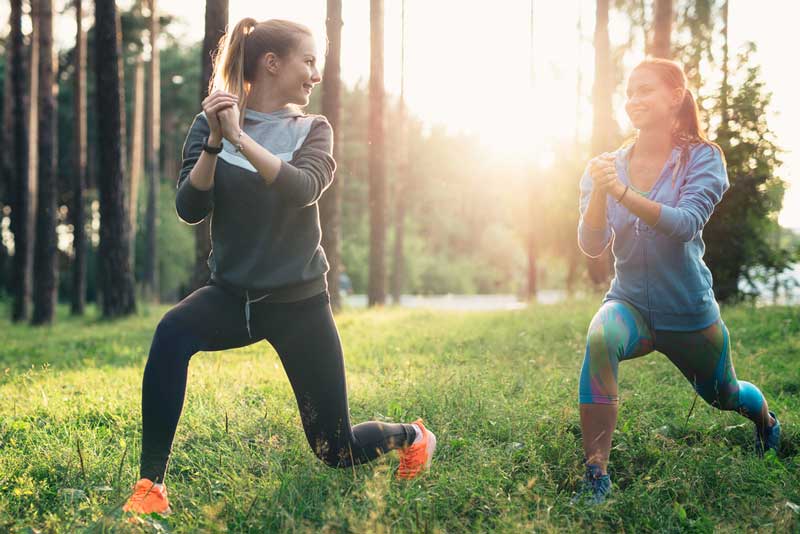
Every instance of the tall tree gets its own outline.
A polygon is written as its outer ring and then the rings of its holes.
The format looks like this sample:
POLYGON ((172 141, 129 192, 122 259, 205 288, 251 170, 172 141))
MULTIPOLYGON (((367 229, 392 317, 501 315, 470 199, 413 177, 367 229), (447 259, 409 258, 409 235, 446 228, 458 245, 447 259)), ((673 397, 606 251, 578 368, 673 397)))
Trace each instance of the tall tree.
MULTIPOLYGON (((339 126, 341 89, 340 66, 342 18, 342 0, 328 0, 326 24, 328 44, 323 80, 322 112, 327 118, 333 129, 334 141, 333 145, 334 159, 339 163, 341 152, 341 134, 339 126)), ((327 276, 328 285, 332 306, 335 310, 341 307, 339 281, 341 258, 340 236, 341 232, 340 219, 342 188, 343 188, 341 171, 320 201, 320 214, 322 230, 322 245, 330 266, 327 276)))
POLYGON ((385 304, 386 292, 385 288, 386 278, 385 251, 386 229, 386 176, 384 102, 385 98, 384 79, 384 17, 383 0, 370 0, 370 39, 371 49, 369 95, 368 161, 369 183, 370 231, 368 298, 369 306, 385 304))
MULTIPOLYGON (((28 106, 30 102, 26 99, 26 83, 24 53, 24 40, 22 30, 22 0, 11 0, 11 23, 8 50, 10 68, 6 74, 11 80, 12 105, 9 111, 12 115, 13 133, 11 137, 13 160, 13 193, 11 219, 11 230, 14 235, 15 252, 12 265, 13 292, 12 321, 21 321, 28 318, 32 283, 31 272, 34 235, 33 230, 33 187, 29 171, 29 149, 28 106)), ((31 50, 31 66, 34 62, 35 54, 31 50)))
POLYGON ((148 181, 148 191, 146 215, 145 263, 143 284, 145 292, 149 299, 158 300, 158 265, 157 234, 158 198, 160 179, 159 151, 160 143, 160 83, 159 50, 157 40, 160 32, 156 0, 149 0, 150 18, 150 25, 149 29, 150 39, 151 57, 149 73, 149 87, 147 103, 147 151, 146 162, 148 181))
MULTIPOLYGON (((593 88, 593 116, 591 150, 593 156, 613 149, 617 141, 618 133, 617 126, 614 120, 612 99, 614 88, 614 77, 608 26, 609 22, 609 0, 597 0, 596 7, 596 19, 594 37, 595 59, 595 72, 593 88)), ((600 258, 595 259, 591 258, 587 259, 588 272, 592 281, 596 284, 604 284, 610 273, 610 263, 608 249, 600 258)))
POLYGON ((137 229, 138 209, 138 194, 143 168, 144 130, 144 117, 145 83, 144 60, 140 54, 136 59, 133 88, 134 93, 133 98, 134 102, 132 116, 131 140, 130 171, 130 184, 129 207, 131 250, 131 261, 135 266, 135 245, 137 229))
POLYGON ((729 63, 729 1, 725 0, 722 7, 722 18, 723 26, 722 30, 723 40, 723 47, 722 70, 723 77, 720 89, 719 104, 721 118, 720 123, 720 130, 726 134, 729 131, 730 107, 729 63))
POLYGON ((73 245, 74 255, 72 279, 71 311, 74 316, 84 314, 86 293, 87 247, 87 238, 85 229, 86 219, 86 205, 85 198, 87 167, 87 105, 86 82, 86 33, 83 28, 83 0, 75 0, 76 18, 76 35, 74 87, 75 126, 73 200, 72 218, 73 228, 73 245))
MULTIPOLYGON (((212 56, 225 32, 228 21, 228 0, 206 0, 205 29, 201 59, 200 102, 208 96, 212 73, 212 56)), ((210 217, 206 217, 194 227, 195 235, 195 265, 190 286, 191 291, 205 284, 209 276, 207 261, 211 250, 210 227, 210 217)))
MULTIPOLYGON (((529 224, 526 237, 527 270, 526 297, 528 301, 534 300, 537 294, 538 268, 538 245, 539 223, 537 215, 540 211, 540 199, 541 191, 537 184, 538 172, 532 168, 529 171, 528 188, 529 224)), ((535 84, 534 41, 535 36, 534 29, 534 0, 530 0, 529 33, 529 47, 530 51, 529 66, 529 82, 532 90, 535 84)))
POLYGON ((34 282, 32 323, 37 325, 52 323, 54 318, 58 284, 57 243, 56 225, 57 221, 56 144, 56 100, 57 84, 54 74, 53 21, 53 0, 38 0, 37 18, 38 22, 39 64, 38 121, 38 193, 34 255, 34 282))
POLYGON ((650 53, 655 57, 668 59, 672 59, 671 48, 671 41, 673 10, 673 0, 655 0, 655 9, 653 25, 653 40, 650 53))
MULTIPOLYGON (((3 73, 2 123, 0 125, 0 145, 9 147, 13 128, 12 111, 12 100, 11 79, 8 75, 12 59, 11 50, 11 42, 10 37, 5 42, 6 60, 3 73)), ((13 159, 13 151, 7 150, 0 153, 0 221, 4 220, 6 204, 11 207, 14 201, 9 198, 13 193, 12 177, 13 159)), ((0 238, 0 292, 4 293, 14 291, 9 276, 10 272, 8 266, 10 257, 9 252, 4 242, 0 238)))
POLYGON ((405 280, 405 265, 404 248, 407 186, 409 177, 408 168, 409 161, 408 142, 408 125, 405 102, 405 54, 406 20, 405 12, 406 2, 402 0, 401 31, 401 82, 399 106, 399 120, 398 129, 400 133, 400 160, 397 171, 398 176, 394 183, 395 189, 395 221, 394 244, 392 267, 391 286, 392 299, 395 304, 400 304, 405 280))
POLYGON ((118 17, 114 0, 95 0, 95 59, 98 126, 99 156, 98 183, 101 219, 99 253, 98 257, 102 295, 103 316, 109 318, 130 314, 135 311, 135 301, 133 277, 129 259, 130 250, 129 229, 123 171, 121 123, 122 98, 120 78, 120 51, 118 17))

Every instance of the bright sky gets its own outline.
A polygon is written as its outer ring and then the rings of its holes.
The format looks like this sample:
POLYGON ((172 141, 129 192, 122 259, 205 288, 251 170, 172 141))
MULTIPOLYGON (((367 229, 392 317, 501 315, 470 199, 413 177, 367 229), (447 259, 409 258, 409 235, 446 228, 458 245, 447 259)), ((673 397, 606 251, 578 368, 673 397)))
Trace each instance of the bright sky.
MULTIPOLYGON (((406 0, 405 95, 411 111, 429 123, 446 124, 450 129, 478 133, 486 145, 507 156, 545 164, 548 156, 547 145, 558 139, 573 139, 576 129, 587 138, 591 119, 590 99, 593 57, 594 2, 586 0, 535 0, 534 43, 535 72, 531 83, 530 0, 504 0, 487 3, 458 0, 406 0), (577 71, 583 72, 581 100, 577 101, 577 71), (582 23, 581 40, 577 28, 579 10, 582 23)), ((796 79, 787 43, 800 16, 800 3, 795 0, 771 0, 768 10, 757 0, 730 0, 730 38, 733 55, 745 41, 754 40, 760 49, 755 61, 762 65, 765 84, 773 93, 771 124, 779 143, 786 151, 781 175, 790 185, 779 220, 783 225, 800 229, 800 104, 796 96, 796 79)), ((369 0, 347 0, 343 2, 342 78, 349 85, 369 79, 369 0)), ((230 21, 234 23, 247 15, 259 19, 284 18, 307 24, 319 37, 325 35, 326 0, 277 0, 255 3, 242 0, 230 0, 230 21)), ((401 0, 385 0, 385 80, 388 92, 400 94, 401 0)), ((176 0, 160 0, 160 9, 183 19, 176 32, 187 40, 201 40, 205 15, 199 3, 176 0)), ((612 19, 611 36, 628 29, 612 19)), ((66 25, 58 40, 70 43, 71 35, 66 25)), ((629 127, 623 112, 619 114, 620 124, 629 127)), ((7 7, 2 7, 0 16, 7 17, 7 7)))

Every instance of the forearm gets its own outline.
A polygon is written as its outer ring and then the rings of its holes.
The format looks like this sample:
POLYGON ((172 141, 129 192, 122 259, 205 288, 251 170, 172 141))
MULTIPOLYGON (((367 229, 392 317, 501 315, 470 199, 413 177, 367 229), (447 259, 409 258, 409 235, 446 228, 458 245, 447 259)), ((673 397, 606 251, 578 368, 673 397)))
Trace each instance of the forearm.
POLYGON ((626 193, 626 186, 620 183, 618 187, 613 188, 609 193, 616 201, 621 197, 623 198, 619 203, 651 227, 655 227, 661 215, 661 204, 657 202, 650 200, 641 195, 634 193, 629 187, 626 193))
POLYGON ((607 224, 607 209, 606 196, 604 192, 599 190, 593 190, 586 211, 583 216, 583 222, 592 229, 597 230, 604 229, 607 224))
POLYGON ((273 183, 279 172, 281 167, 281 159, 276 156, 253 140, 250 136, 243 132, 240 137, 232 142, 240 144, 240 151, 246 158, 256 169, 258 173, 266 182, 269 185, 273 183))
MULTIPOLYGON (((189 175, 189 180, 192 186, 201 191, 207 191, 213 188, 215 171, 217 160, 217 155, 203 151, 189 175)), ((217 138, 213 135, 208 138, 208 144, 211 146, 219 146, 222 142, 221 137, 217 138)))

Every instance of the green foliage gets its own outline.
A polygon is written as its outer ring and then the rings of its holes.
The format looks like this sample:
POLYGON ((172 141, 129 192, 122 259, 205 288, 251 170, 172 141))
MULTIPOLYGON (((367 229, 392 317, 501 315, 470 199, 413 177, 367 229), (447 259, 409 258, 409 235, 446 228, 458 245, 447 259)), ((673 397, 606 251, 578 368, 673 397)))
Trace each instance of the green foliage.
MULTIPOLYGON (((739 55, 736 70, 744 74, 740 84, 728 91, 730 98, 729 121, 721 123, 717 131, 716 142, 722 147, 727 159, 727 167, 731 186, 704 232, 707 249, 705 258, 714 277, 716 296, 722 300, 742 298, 755 290, 752 277, 757 268, 777 274, 787 269, 796 258, 794 251, 783 247, 772 237, 780 234, 777 219, 782 203, 786 183, 777 175, 780 150, 767 123, 771 95, 762 80, 759 67, 749 61, 756 47, 752 45, 739 55), (740 281, 748 282, 750 288, 741 286, 740 281)), ((720 116, 724 116, 722 100, 718 100, 715 111, 720 116)))
POLYGON ((724 308, 724 316, 731 331, 737 375, 760 386, 784 425, 781 453, 761 460, 752 455, 752 425, 735 412, 719 412, 700 401, 686 421, 694 396, 691 386, 667 359, 655 354, 620 365, 621 406, 610 467, 616 490, 610 503, 591 510, 568 505, 581 474, 582 452, 576 394, 586 328, 598 304, 595 300, 534 307, 518 312, 464 313, 393 309, 345 313, 337 317, 346 353, 352 420, 408 421, 420 415, 437 435, 439 444, 431 472, 410 484, 391 478, 398 461, 393 454, 370 465, 336 471, 320 464, 306 444, 292 391, 274 351, 264 342, 232 351, 199 354, 192 359, 187 396, 167 479, 174 516, 148 519, 146 527, 126 524, 119 508, 139 473, 141 374, 152 334, 163 306, 117 322, 98 321, 92 308, 84 319, 69 318, 65 307, 45 337, 28 325, 11 325, 0 312, 0 431, 0 530, 7 532, 157 532, 384 532, 681 532, 798 531, 800 516, 790 507, 800 503, 800 434, 795 423, 800 415, 800 370, 792 356, 800 352, 800 325, 792 308, 724 308))

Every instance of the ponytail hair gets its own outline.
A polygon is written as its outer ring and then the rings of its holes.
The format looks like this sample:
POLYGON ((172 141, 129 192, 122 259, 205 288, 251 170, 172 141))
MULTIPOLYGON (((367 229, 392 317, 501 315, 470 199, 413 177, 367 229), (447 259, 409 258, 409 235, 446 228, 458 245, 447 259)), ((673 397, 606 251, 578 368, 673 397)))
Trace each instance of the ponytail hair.
POLYGON ((312 32, 306 26, 289 21, 276 19, 260 22, 248 17, 240 21, 220 39, 218 46, 213 55, 213 72, 209 85, 209 94, 217 88, 238 96, 240 110, 244 110, 251 84, 255 81, 259 60, 267 53, 271 52, 280 57, 284 57, 297 47, 303 36, 313 36, 312 32))
POLYGON ((681 155, 678 170, 688 163, 690 149, 693 144, 705 144, 717 150, 725 161, 723 150, 715 143, 709 140, 705 131, 700 123, 698 106, 692 93, 688 86, 687 78, 682 67, 676 62, 660 58, 648 58, 637 65, 634 69, 651 69, 669 89, 683 89, 683 97, 672 130, 672 139, 674 146, 681 147, 681 155))

